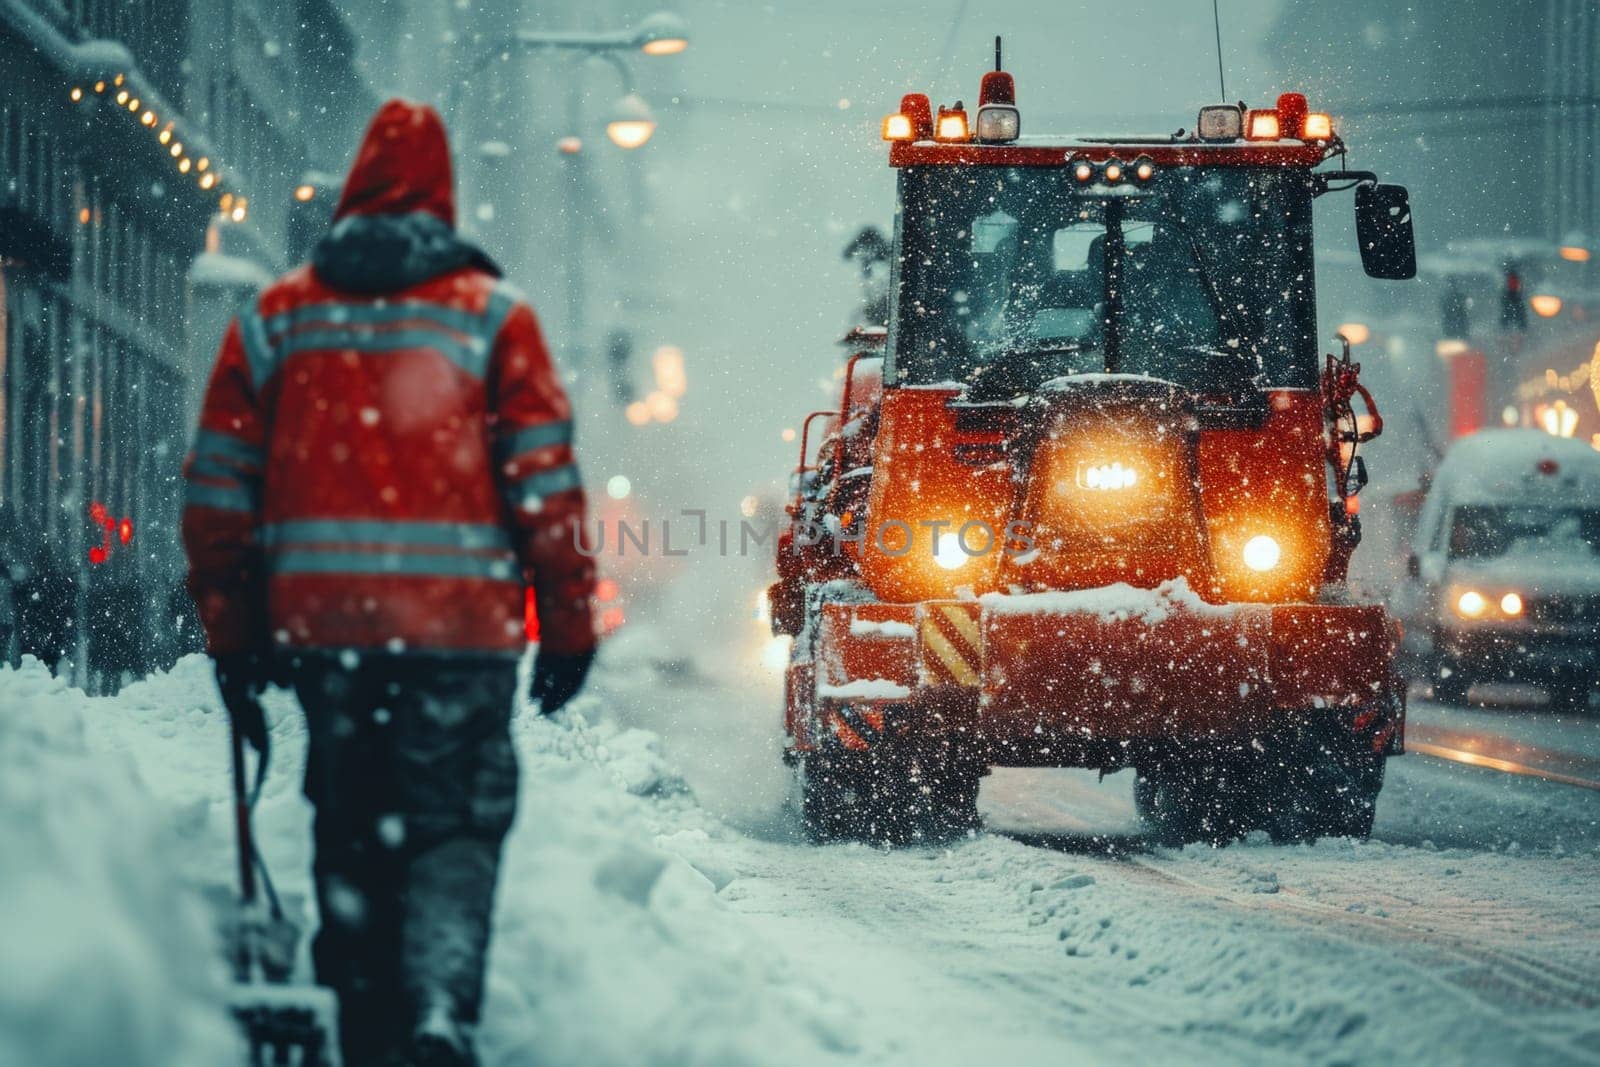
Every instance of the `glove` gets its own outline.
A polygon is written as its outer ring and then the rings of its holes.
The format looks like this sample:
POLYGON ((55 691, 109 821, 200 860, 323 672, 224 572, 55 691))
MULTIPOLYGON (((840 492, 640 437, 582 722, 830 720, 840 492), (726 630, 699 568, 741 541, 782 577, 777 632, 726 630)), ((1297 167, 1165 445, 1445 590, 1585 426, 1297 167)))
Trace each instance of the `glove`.
POLYGON ((541 714, 551 714, 566 704, 581 688, 593 662, 595 654, 593 650, 575 654, 558 654, 541 650, 536 659, 530 686, 530 699, 539 702, 541 714))
POLYGON ((259 753, 265 755, 267 751, 267 730, 264 712, 258 697, 272 680, 270 659, 257 652, 227 653, 216 658, 214 666, 219 690, 232 727, 259 753))

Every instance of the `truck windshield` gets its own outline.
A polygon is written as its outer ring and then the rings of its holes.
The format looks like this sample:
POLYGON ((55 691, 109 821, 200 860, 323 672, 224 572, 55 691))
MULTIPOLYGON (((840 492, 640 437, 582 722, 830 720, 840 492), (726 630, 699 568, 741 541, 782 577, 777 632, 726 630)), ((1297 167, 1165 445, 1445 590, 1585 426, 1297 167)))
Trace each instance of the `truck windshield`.
POLYGON ((1515 549, 1520 552, 1559 552, 1563 554, 1600 555, 1600 508, 1488 505, 1463 505, 1455 509, 1450 529, 1449 554, 1450 558, 1489 559, 1505 556, 1515 549))
POLYGON ((1306 387, 1315 383, 1316 363, 1310 192, 1302 172, 1273 168, 1171 168, 1135 195, 1107 196, 1079 187, 1066 168, 934 167, 902 171, 898 297, 892 329, 892 380, 898 384, 968 383, 991 366, 1008 365, 1011 374, 1032 383, 1063 375, 1106 371, 1151 375, 1203 392, 1236 389, 1254 379, 1271 386, 1306 387))

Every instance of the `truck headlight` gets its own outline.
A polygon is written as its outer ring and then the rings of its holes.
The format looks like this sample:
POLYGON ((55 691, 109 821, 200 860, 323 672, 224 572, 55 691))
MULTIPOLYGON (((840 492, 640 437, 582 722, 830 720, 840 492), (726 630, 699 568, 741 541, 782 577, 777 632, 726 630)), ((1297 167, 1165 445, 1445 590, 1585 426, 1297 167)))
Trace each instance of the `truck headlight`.
POLYGON ((944 569, 955 570, 965 565, 971 557, 962 545, 959 536, 953 533, 943 533, 938 537, 934 553, 934 561, 944 569))
POLYGON ((1242 554, 1245 564, 1253 570, 1260 572, 1269 571, 1277 566, 1281 558, 1281 548, 1277 540, 1267 535, 1258 535, 1249 539, 1244 546, 1242 554))
POLYGON ((1098 490, 1116 490, 1130 488, 1136 485, 1138 480, 1137 469, 1131 465, 1125 466, 1120 460, 1108 463, 1098 464, 1080 464, 1077 476, 1077 485, 1082 488, 1098 490))
POLYGON ((1471 589, 1466 589, 1458 594, 1455 599, 1455 609, 1460 616, 1471 619, 1479 618, 1485 613, 1488 607, 1488 601, 1479 591, 1471 589))
POLYGON ((1523 600, 1517 592, 1506 592, 1499 601, 1501 613, 1509 617, 1519 616, 1523 610, 1523 600))

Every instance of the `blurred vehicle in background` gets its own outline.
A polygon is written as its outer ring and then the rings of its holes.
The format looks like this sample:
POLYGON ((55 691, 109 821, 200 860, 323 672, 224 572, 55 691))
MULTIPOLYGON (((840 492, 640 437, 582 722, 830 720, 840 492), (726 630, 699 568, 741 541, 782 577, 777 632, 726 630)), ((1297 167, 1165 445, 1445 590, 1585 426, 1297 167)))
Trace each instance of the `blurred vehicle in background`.
POLYGON ((1431 684, 1438 699, 1463 704, 1472 685, 1487 682, 1530 682, 1546 688, 1554 706, 1584 708, 1600 672, 1600 454, 1585 443, 1532 429, 1488 430, 1458 441, 1448 452, 1427 494, 1407 561, 1407 576, 1391 596, 1390 608, 1406 627, 1399 667, 1409 680, 1431 684))

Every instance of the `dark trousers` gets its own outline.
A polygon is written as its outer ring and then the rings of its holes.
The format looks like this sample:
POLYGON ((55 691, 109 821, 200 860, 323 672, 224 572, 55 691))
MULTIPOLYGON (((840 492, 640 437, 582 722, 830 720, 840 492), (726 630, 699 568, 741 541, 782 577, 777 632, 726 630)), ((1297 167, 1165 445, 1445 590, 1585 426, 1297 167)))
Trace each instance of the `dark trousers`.
POLYGON ((420 654, 362 654, 359 658, 317 654, 296 659, 293 680, 310 729, 304 792, 316 809, 314 874, 322 925, 311 950, 318 978, 340 998, 341 1038, 347 1067, 373 1063, 403 1044, 419 1021, 439 1011, 468 1026, 478 1020, 500 849, 515 812, 517 769, 508 728, 515 690, 515 662, 506 659, 445 657, 420 654))

